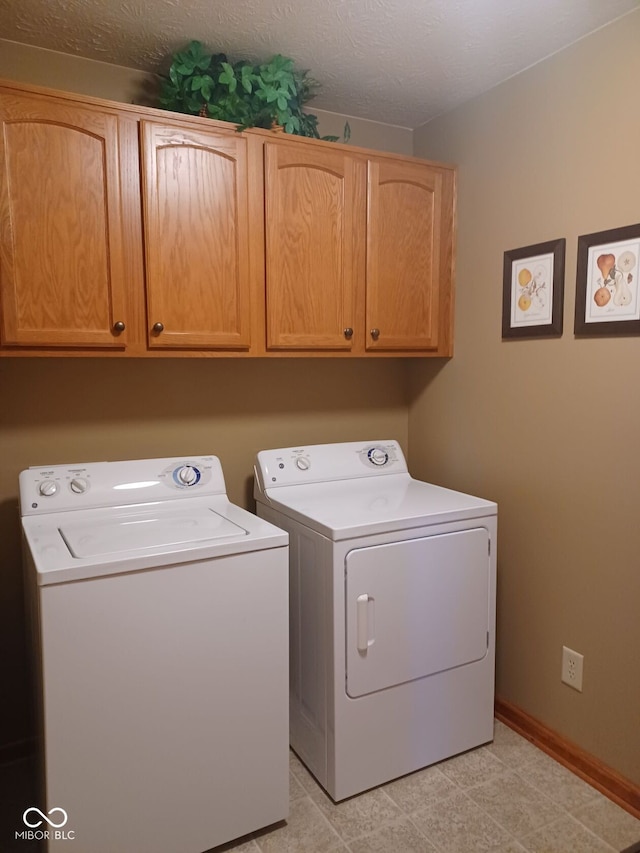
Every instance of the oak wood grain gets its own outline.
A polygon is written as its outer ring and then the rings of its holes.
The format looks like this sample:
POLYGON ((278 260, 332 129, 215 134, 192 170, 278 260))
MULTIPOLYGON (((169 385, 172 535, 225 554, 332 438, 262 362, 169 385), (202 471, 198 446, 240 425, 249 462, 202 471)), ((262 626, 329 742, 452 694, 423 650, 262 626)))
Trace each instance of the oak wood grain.
POLYGON ((420 164, 394 162, 372 157, 369 161, 368 184, 367 274, 367 349, 437 349, 441 275, 439 250, 442 221, 442 179, 439 172, 420 164), (380 330, 377 338, 371 335, 372 328, 380 330))
POLYGON ((143 184, 149 347, 205 347, 249 348, 250 342, 249 238, 246 140, 235 133, 197 132, 145 120, 141 123, 144 179, 143 184), (159 322, 165 329, 156 335, 152 327, 159 322))
POLYGON ((355 305, 359 279, 362 275, 362 254, 359 250, 357 237, 364 207, 364 195, 361 189, 364 164, 340 151, 314 151, 289 143, 266 142, 265 147, 266 272, 267 311, 267 349, 293 349, 313 348, 349 351, 362 346, 362 337, 357 334, 355 305), (345 335, 345 329, 354 329, 354 336, 345 335))
POLYGON ((117 117, 84 110, 79 106, 15 95, 1 95, 0 100, 0 230, 0 248, 3 343, 21 345, 123 347, 127 341, 127 330, 116 336, 113 329, 115 322, 127 323, 127 303, 124 290, 123 261, 123 225, 121 211, 117 117))

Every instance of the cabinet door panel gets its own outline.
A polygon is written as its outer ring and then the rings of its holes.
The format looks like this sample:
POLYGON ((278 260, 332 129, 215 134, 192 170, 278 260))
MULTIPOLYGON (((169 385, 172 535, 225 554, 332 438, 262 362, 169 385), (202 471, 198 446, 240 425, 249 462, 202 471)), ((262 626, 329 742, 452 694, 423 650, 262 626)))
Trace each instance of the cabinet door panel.
POLYGON ((364 164, 341 151, 311 150, 309 146, 265 143, 267 342, 268 349, 324 349, 349 350, 362 346, 356 305, 358 288, 363 276, 364 246, 362 226, 364 214, 364 164), (353 335, 344 332, 347 328, 355 331, 353 335))
POLYGON ((124 292, 117 117, 51 101, 8 95, 0 99, 2 130, 0 141, 0 228, 0 278, 2 301, 2 340, 4 344, 43 346, 124 346, 127 332, 116 334, 113 328, 115 322, 127 322, 124 292))
POLYGON ((144 205, 149 343, 151 347, 179 347, 246 349, 250 346, 249 248, 246 159, 246 142, 240 135, 191 131, 144 121, 142 127, 144 166, 144 205), (152 332, 155 323, 161 323, 165 329, 159 334, 152 332))
POLYGON ((370 160, 369 165, 369 199, 367 249, 367 349, 435 349, 438 345, 438 324, 440 263, 439 254, 441 219, 442 178, 439 173, 422 164, 389 162, 370 160), (379 336, 372 335, 370 330, 379 330, 379 336))

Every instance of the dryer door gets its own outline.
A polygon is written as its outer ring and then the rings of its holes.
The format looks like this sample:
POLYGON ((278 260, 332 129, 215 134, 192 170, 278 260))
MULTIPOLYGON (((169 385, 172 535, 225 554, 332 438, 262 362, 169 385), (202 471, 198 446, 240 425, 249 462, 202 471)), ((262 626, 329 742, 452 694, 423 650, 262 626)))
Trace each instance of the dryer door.
POLYGON ((358 697, 482 659, 487 652, 489 624, 489 533, 484 527, 354 550, 347 555, 345 563, 346 601, 346 688, 349 696, 358 697))

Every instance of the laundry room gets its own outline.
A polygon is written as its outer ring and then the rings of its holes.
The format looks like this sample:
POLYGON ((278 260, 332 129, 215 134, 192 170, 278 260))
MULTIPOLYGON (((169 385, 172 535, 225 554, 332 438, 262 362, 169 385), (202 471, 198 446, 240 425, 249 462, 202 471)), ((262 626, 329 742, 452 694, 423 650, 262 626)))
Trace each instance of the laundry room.
MULTIPOLYGON (((258 451, 348 442, 397 442, 413 478, 497 504, 495 664, 496 751, 483 754, 482 777, 464 787, 465 804, 491 816, 495 850, 588 850, 587 835, 597 850, 621 851, 640 841, 640 680, 637 662, 639 643, 640 466, 636 456, 640 423, 638 339, 640 323, 611 322, 603 335, 578 329, 580 297, 584 319, 585 258, 591 246, 609 246, 640 237, 640 128, 636 82, 640 77, 640 9, 620 0, 618 12, 510 74, 503 74, 497 57, 491 85, 413 124, 360 115, 353 109, 318 109, 321 131, 340 133, 349 121, 352 148, 452 166, 456 175, 453 293, 450 297, 452 335, 445 352, 375 351, 376 339, 360 351, 321 356, 285 351, 200 356, 155 349, 158 339, 134 340, 136 354, 56 352, 56 347, 0 342, 0 527, 2 586, 0 601, 0 675, 5 701, 0 704, 0 766, 16 767, 35 753, 37 730, 24 603, 23 548, 18 500, 20 472, 32 466, 213 455, 219 458, 229 501, 254 514, 254 465, 258 451), (562 247, 562 264, 556 255, 554 326, 543 333, 505 333, 506 260, 536 255, 540 245, 562 247), (476 792, 516 770, 498 766, 517 732, 519 757, 532 742, 545 755, 531 760, 527 791, 553 790, 557 771, 542 771, 549 754, 571 772, 552 798, 561 812, 542 811, 523 827, 499 818, 476 792), (581 663, 579 688, 563 679, 563 648, 581 663), (560 843, 544 835, 555 822, 560 843)), ((292 757, 291 824, 274 832, 299 831, 305 814, 313 828, 302 842, 266 834, 244 839, 247 852, 394 849, 388 827, 411 834, 406 850, 480 850, 424 815, 437 796, 432 790, 409 810, 390 791, 377 818, 353 817, 359 797, 319 807, 303 765, 292 757)), ((41 89, 121 103, 132 111, 131 101, 146 73, 60 47, 53 50, 7 17, 0 45, 0 82, 46 99, 41 89)), ((0 285, 7 268, 7 212, 0 212, 0 285)), ((10 833, 11 851, 30 847, 14 838, 18 826, 2 807, 0 831, 10 833)), ((562 4, 549 2, 549 33, 562 4)), ((347 329, 338 346, 350 345, 360 332, 347 329)), ((253 266, 247 299, 255 301, 256 277, 253 266)), ((130 303, 142 329, 145 307, 130 303)), ((266 321, 263 303, 250 333, 266 321)), ((631 275, 625 286, 636 294, 639 279, 631 275)), ((18 822, 31 802, 20 800, 18 822)), ((13 787, 4 773, 0 793, 13 787)), ((4 288, 0 314, 9 312, 4 288)))

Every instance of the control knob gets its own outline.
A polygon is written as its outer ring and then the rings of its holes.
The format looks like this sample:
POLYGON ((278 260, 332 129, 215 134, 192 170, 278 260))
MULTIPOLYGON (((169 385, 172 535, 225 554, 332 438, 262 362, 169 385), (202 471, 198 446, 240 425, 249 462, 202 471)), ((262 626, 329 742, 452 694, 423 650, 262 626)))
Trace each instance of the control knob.
POLYGON ((368 455, 371 462, 377 466, 381 466, 385 464, 388 460, 388 454, 381 448, 377 447, 370 450, 368 455))
POLYGON ((74 478, 69 482, 70 489, 73 493, 78 494, 82 494, 87 491, 88 487, 88 483, 86 479, 82 478, 74 478))
POLYGON ((41 496, 49 497, 55 495, 58 491, 58 485, 55 481, 49 480, 45 480, 39 484, 38 491, 41 496))
POLYGON ((187 465, 179 469, 177 473, 177 478, 180 484, 187 486, 191 486, 197 483, 198 479, 198 471, 192 466, 187 465))
POLYGON ((310 468, 310 460, 306 457, 297 457, 295 463, 298 469, 305 471, 310 468))

